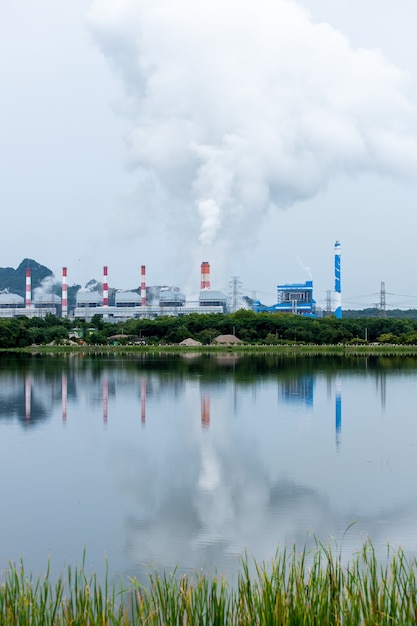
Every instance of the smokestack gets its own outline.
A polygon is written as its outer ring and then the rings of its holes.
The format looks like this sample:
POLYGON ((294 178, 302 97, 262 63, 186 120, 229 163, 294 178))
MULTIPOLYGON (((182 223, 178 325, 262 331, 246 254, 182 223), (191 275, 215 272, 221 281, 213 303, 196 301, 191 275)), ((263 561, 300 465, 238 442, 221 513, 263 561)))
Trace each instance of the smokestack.
POLYGON ((104 307, 108 307, 108 267, 104 265, 103 272, 103 305, 104 307))
POLYGON ((210 289, 210 266, 209 262, 202 262, 201 265, 201 290, 208 289, 210 289))
POLYGON ((32 287, 30 273, 30 269, 29 266, 26 270, 26 308, 29 310, 32 304, 32 287))
POLYGON ((145 265, 141 265, 141 304, 142 306, 146 306, 146 277, 145 279, 146 270, 145 265))
POLYGON ((335 309, 334 314, 337 319, 342 319, 342 312, 341 289, 341 246, 339 241, 336 241, 334 249, 335 251, 335 309))
POLYGON ((67 317, 68 313, 68 309, 67 288, 67 268, 63 266, 62 271, 62 317, 67 317))
POLYGON ((30 309, 31 305, 31 272, 30 268, 26 268, 26 296, 25 307, 30 309))

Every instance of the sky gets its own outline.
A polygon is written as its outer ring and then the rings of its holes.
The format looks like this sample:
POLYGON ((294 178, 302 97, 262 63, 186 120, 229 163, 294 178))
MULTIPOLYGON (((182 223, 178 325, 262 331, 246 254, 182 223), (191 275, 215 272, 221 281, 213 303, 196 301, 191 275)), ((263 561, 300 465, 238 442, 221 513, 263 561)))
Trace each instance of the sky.
POLYGON ((211 262, 211 287, 228 292, 234 276, 239 278, 241 292, 269 304, 276 302, 276 284, 313 280, 315 300, 325 307, 327 291, 334 289, 334 242, 342 242, 342 301, 344 308, 363 308, 380 302, 381 283, 385 284, 387 308, 417 307, 417 282, 414 271, 415 205, 417 186, 417 45, 413 30, 417 15, 415 0, 367 0, 164 0, 77 0, 59 4, 51 0, 20 0, 2 4, 0 26, 0 195, 3 225, 0 267, 17 267, 26 256, 50 268, 59 278, 62 266, 68 266, 68 284, 102 278, 103 265, 108 265, 110 286, 126 289, 139 287, 141 264, 146 265, 147 284, 177 285, 187 294, 199 291, 201 261, 211 262))

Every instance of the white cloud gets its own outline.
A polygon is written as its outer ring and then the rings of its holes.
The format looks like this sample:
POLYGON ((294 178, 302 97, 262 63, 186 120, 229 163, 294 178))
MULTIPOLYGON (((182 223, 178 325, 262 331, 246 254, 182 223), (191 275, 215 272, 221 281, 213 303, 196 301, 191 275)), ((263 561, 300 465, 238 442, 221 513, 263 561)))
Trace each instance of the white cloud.
POLYGON ((345 36, 326 23, 314 23, 307 11, 291 0, 126 0, 94 0, 89 24, 102 50, 123 81, 127 98, 125 111, 131 120, 127 159, 130 167, 141 171, 138 181, 152 179, 160 190, 150 198, 139 182, 140 203, 130 204, 139 228, 154 214, 156 198, 164 221, 189 243, 213 249, 252 242, 264 215, 272 208, 289 206, 301 200, 312 198, 340 174, 367 171, 392 175, 411 175, 417 163, 417 143, 414 136, 416 110, 407 98, 407 76, 375 50, 354 49, 345 36))

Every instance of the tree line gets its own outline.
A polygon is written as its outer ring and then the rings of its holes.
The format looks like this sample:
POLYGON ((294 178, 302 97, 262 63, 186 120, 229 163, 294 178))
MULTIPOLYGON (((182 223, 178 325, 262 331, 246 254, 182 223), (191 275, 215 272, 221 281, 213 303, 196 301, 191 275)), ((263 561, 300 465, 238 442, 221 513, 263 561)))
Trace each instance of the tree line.
POLYGON ((356 343, 417 344, 417 320, 411 319, 375 318, 345 318, 340 320, 331 316, 315 319, 289 314, 256 313, 243 309, 231 314, 196 314, 160 317, 153 319, 129 319, 124 322, 109 322, 96 315, 88 322, 48 315, 44 318, 29 318, 25 317, 0 319, 0 348, 13 348, 54 343, 58 344, 68 342, 71 336, 75 342, 91 344, 127 343, 148 344, 176 344, 190 337, 208 346, 220 334, 234 334, 247 344, 264 344, 273 345, 297 343, 325 345, 344 343, 356 343))

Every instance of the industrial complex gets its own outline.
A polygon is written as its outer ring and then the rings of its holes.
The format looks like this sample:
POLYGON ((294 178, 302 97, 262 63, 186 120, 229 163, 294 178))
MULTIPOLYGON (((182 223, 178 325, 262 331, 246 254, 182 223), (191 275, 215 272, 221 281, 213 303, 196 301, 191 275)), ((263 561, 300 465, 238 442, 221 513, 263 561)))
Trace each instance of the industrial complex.
MULTIPOLYGON (((133 318, 153 318, 164 315, 173 316, 185 315, 193 313, 230 313, 228 298, 223 292, 211 289, 210 263, 204 260, 201 264, 201 275, 200 290, 198 296, 192 300, 187 300, 186 296, 177 288, 158 288, 156 297, 153 289, 146 286, 146 267, 142 264, 140 288, 134 291, 116 290, 112 303, 109 303, 108 266, 103 266, 103 280, 99 290, 80 289, 77 293, 75 306, 69 311, 68 302, 67 267, 62 267, 61 297, 52 293, 39 293, 36 289, 32 298, 31 273, 29 267, 26 272, 25 298, 15 293, 0 293, 0 317, 44 317, 49 314, 61 317, 68 317, 90 321, 93 316, 97 315, 108 321, 121 321, 133 318)), ((285 313, 313 317, 320 315, 313 294, 313 280, 304 283, 282 284, 277 286, 277 302, 271 306, 262 305, 260 301, 252 301, 252 309, 256 312, 285 313)), ((335 264, 334 315, 338 318, 342 318, 341 287, 341 244, 336 240, 335 247, 335 264)))

